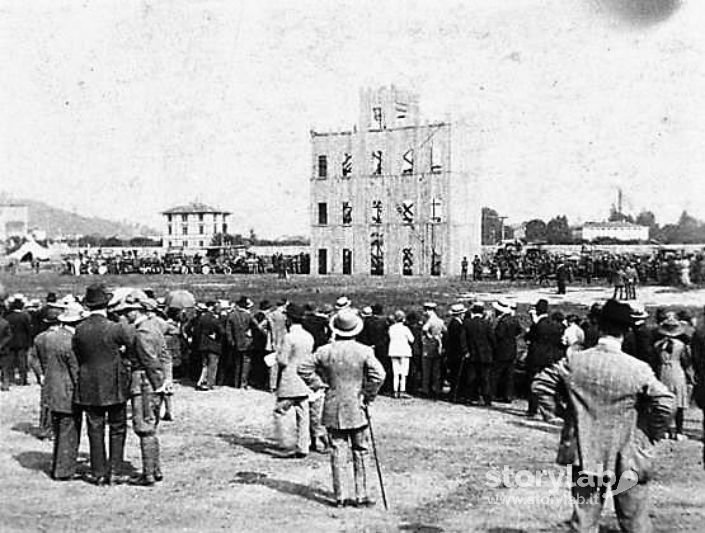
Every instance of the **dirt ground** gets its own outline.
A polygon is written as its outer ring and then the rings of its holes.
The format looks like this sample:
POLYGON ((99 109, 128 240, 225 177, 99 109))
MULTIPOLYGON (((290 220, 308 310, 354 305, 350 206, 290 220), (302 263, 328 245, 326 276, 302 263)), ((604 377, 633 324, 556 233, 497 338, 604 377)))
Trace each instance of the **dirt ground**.
MULTIPOLYGON (((456 405, 419 399, 395 400, 381 396, 371 409, 390 509, 383 510, 372 460, 369 465, 369 484, 379 504, 372 510, 331 508, 329 457, 315 454, 305 459, 282 459, 271 441, 273 397, 265 392, 224 387, 211 392, 196 392, 190 387, 176 386, 174 422, 163 422, 160 428, 165 481, 150 489, 127 486, 97 487, 81 481, 58 483, 48 477, 52 442, 37 440, 39 386, 31 385, 0 394, 0 531, 284 531, 415 532, 466 531, 512 532, 563 531, 571 508, 566 487, 554 485, 546 478, 534 488, 496 487, 487 476, 502 469, 541 471, 557 476, 565 472, 554 464, 559 428, 525 418, 526 401, 490 408, 456 405)), ((529 304, 542 295, 551 296, 549 289, 487 284, 475 285, 443 280, 357 280, 355 287, 338 278, 281 282, 268 278, 182 278, 132 277, 108 280, 109 285, 153 286, 157 291, 167 287, 186 286, 201 296, 236 297, 243 292, 258 300, 286 294, 298 301, 322 301, 346 292, 356 301, 405 306, 428 298, 447 304, 466 293, 494 298, 501 292, 529 304)), ((694 407, 687 412, 686 431, 691 438, 684 442, 666 441, 661 444, 651 491, 653 520, 658 531, 702 531, 705 520, 705 472, 701 458, 702 414, 694 407)), ((0 279, 11 292, 20 291, 39 296, 50 290, 83 292, 90 279, 39 275, 0 279)), ((649 305, 701 306, 703 294, 651 288, 649 305)), ((571 289, 563 305, 581 307, 610 292, 606 289, 571 289)), ((138 440, 129 432, 125 457, 136 470, 140 465, 138 440)), ((606 531, 618 531, 610 498, 603 516, 606 531)), ((88 469, 85 429, 81 441, 81 470, 88 469)))

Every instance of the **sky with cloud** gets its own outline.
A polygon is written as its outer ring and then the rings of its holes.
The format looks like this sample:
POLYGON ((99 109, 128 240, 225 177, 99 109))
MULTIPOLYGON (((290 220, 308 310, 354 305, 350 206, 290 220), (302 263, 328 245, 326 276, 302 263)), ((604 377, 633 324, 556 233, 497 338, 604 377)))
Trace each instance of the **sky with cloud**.
POLYGON ((359 88, 393 84, 418 90, 426 118, 464 118, 474 125, 473 141, 482 147, 477 165, 482 203, 508 215, 511 222, 566 213, 571 221, 605 218, 618 186, 624 188, 627 210, 652 209, 663 223, 674 220, 683 209, 705 219, 705 31, 705 2, 698 0, 414 0, 286 1, 174 0, 33 1, 1 0, 0 9, 1 76, 0 189, 18 197, 31 197, 86 214, 160 224, 159 210, 196 199, 232 210, 231 229, 268 236, 306 234, 310 167, 309 129, 349 129, 356 120, 359 88))

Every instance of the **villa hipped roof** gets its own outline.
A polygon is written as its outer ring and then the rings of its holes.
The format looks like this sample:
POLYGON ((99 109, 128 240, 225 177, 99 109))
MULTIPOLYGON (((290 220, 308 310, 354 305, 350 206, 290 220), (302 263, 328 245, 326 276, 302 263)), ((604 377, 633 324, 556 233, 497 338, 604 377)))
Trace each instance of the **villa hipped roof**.
POLYGON ((198 214, 203 213, 213 213, 229 215, 230 212, 197 202, 192 202, 192 203, 185 205, 173 207, 162 212, 162 214, 190 214, 194 213, 198 214))

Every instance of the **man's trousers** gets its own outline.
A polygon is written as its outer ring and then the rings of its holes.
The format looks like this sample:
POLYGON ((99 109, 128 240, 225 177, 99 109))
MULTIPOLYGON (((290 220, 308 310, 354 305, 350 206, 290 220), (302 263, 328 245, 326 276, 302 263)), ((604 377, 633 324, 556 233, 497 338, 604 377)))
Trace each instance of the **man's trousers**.
POLYGON ((127 419, 126 403, 120 403, 107 406, 82 406, 86 414, 87 430, 89 441, 91 465, 92 474, 96 477, 108 476, 112 473, 118 473, 122 466, 124 455, 124 447, 126 435, 127 419), (106 414, 109 428, 109 463, 106 459, 105 440, 105 432, 106 414))
POLYGON ((368 446, 367 427, 346 430, 328 428, 328 433, 331 449, 331 461, 333 488, 336 501, 344 501, 343 486, 344 466, 346 462, 348 445, 352 448, 355 496, 358 501, 366 499, 368 495, 366 481, 366 468, 365 461, 368 454, 368 446))
MULTIPOLYGON (((596 476, 587 476, 583 478, 577 468, 573 468, 571 492, 573 500, 573 514, 570 521, 571 530, 577 532, 598 533, 600 517, 604 503, 606 487, 600 485, 596 476)), ((625 532, 647 533, 652 531, 652 524, 649 516, 648 487, 647 483, 639 483, 619 494, 613 495, 614 505, 621 530, 625 532)), ((619 480, 621 472, 615 472, 619 480)))
POLYGON ((493 369, 493 388, 494 398, 501 400, 508 401, 513 400, 514 394, 514 378, 515 364, 513 360, 509 360, 505 361, 495 361, 493 369))
POLYGON ((441 365, 441 361, 440 357, 422 357, 422 374, 421 393, 434 396, 440 394, 442 385, 441 365))
POLYGON ((202 364, 202 371, 199 379, 196 386, 205 386, 209 388, 215 387, 220 355, 212 352, 201 352, 202 364))
POLYGON ((76 473, 76 464, 80 440, 80 434, 82 422, 82 413, 77 407, 73 413, 63 413, 52 411, 51 415, 54 440, 51 475, 55 479, 69 478, 76 473))
MULTIPOLYGON (((161 476, 159 449, 159 441, 156 433, 159 420, 159 411, 161 400, 158 395, 154 394, 153 389, 144 371, 139 371, 141 383, 140 392, 132 394, 132 414, 133 430, 140 440, 143 468, 143 474, 147 476, 161 476)), ((133 374, 133 384, 135 379, 133 374)))
POLYGON ((242 388, 249 386, 249 376, 250 372, 252 355, 250 350, 235 350, 234 355, 234 379, 235 387, 242 388))
POLYGON ((299 398, 284 398, 278 399, 274 410, 275 426, 277 437, 280 443, 284 443, 284 417, 293 406, 296 418, 296 452, 308 455, 310 446, 310 428, 309 403, 307 397, 301 397, 299 398))

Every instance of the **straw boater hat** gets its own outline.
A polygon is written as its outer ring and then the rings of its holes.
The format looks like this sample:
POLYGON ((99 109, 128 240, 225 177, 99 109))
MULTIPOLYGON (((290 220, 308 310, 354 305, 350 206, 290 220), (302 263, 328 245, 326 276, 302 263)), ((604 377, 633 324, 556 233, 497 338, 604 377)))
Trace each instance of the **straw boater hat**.
POLYGON ((681 321, 677 317, 675 313, 669 312, 664 320, 659 324, 658 333, 666 336, 673 337, 677 337, 684 334, 686 331, 681 321))
POLYGON ((643 303, 635 302, 631 304, 632 311, 631 315, 634 321, 642 321, 646 319, 649 315, 646 311, 643 303))
POLYGON ((449 310, 449 313, 454 316, 460 315, 468 311, 467 310, 467 309, 463 303, 454 303, 456 304, 452 304, 449 310))
POLYGON ((423 304, 423 308, 429 310, 434 310, 437 308, 437 304, 434 302, 432 302, 428 301, 423 304))
POLYGON ((512 306, 505 300, 499 300, 497 301, 492 303, 492 307, 499 312, 503 314, 508 314, 512 312, 512 306))
POLYGON ((58 321, 64 323, 74 323, 83 320, 87 314, 83 307, 77 302, 73 302, 65 307, 64 311, 57 318, 58 321))
POLYGON ((360 312, 360 316, 365 318, 367 317, 371 317, 373 313, 372 310, 371 306, 366 306, 362 308, 360 312))
POLYGON ((356 312, 350 309, 342 309, 334 316, 331 324, 333 332, 337 337, 348 338, 358 335, 363 330, 363 322, 356 312))

